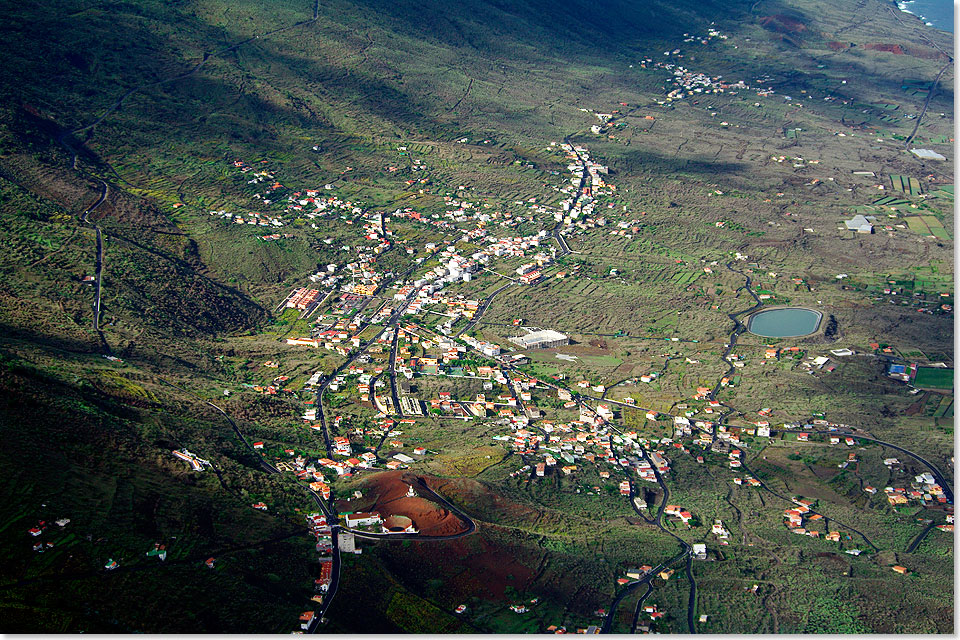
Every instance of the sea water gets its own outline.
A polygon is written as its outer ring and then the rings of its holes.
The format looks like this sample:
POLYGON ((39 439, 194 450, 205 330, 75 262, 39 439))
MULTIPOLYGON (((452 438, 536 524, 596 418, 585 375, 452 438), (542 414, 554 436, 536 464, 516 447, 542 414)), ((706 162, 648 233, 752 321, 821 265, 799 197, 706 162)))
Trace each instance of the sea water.
POLYGON ((954 6, 952 0, 901 0, 896 3, 901 10, 918 16, 928 25, 940 30, 953 33, 954 28, 954 6))

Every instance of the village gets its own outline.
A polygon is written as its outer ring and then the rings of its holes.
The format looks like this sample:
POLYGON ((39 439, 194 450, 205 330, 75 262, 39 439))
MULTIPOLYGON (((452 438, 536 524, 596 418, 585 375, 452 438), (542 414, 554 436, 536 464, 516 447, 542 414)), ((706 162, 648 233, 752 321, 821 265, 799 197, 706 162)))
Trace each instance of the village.
MULTIPOLYGON (((311 492, 329 503, 339 482, 368 472, 413 469, 443 452, 408 443, 405 434, 419 432, 421 423, 450 420, 488 424, 495 429, 488 441, 518 456, 511 477, 525 484, 561 481, 583 496, 606 496, 605 483, 641 514, 650 514, 660 526, 696 531, 704 526, 698 514, 678 504, 656 504, 678 455, 704 466, 713 456, 726 460, 732 485, 767 490, 762 480, 745 468, 751 450, 797 442, 858 448, 856 428, 814 417, 808 422, 771 422, 771 409, 759 409, 756 418, 732 425, 722 418, 728 410, 711 388, 702 387, 670 413, 642 407, 631 395, 608 399, 604 384, 554 375, 545 379, 523 370, 534 350, 563 348, 572 338, 562 332, 514 323, 519 332, 504 343, 476 337, 472 331, 490 301, 458 292, 478 277, 498 277, 505 287, 534 287, 548 279, 576 278, 577 268, 558 268, 556 260, 570 252, 563 237, 611 225, 611 234, 629 240, 643 222, 617 199, 616 186, 608 181, 608 168, 592 159, 587 147, 564 142, 549 144, 567 162, 568 182, 552 188, 563 197, 554 206, 520 201, 528 215, 506 212, 469 198, 469 187, 443 197, 446 212, 425 215, 409 207, 378 213, 357 202, 321 195, 335 186, 290 192, 280 213, 243 216, 211 211, 233 224, 282 226, 287 213, 315 221, 331 217, 355 228, 363 239, 337 249, 346 257, 309 276, 309 284, 291 290, 275 311, 294 310, 297 320, 309 323, 309 335, 283 339, 289 349, 323 349, 346 364, 330 376, 320 369, 299 388, 288 388, 288 375, 274 375, 269 385, 246 385, 252 391, 269 395, 287 393, 304 400, 303 426, 329 438, 328 456, 311 458, 278 442, 253 442, 253 447, 271 455, 276 468, 307 483, 311 492), (421 225, 448 238, 414 246, 402 240, 393 229, 399 224, 421 225), (347 398, 371 419, 360 419, 355 411, 319 415, 324 392, 347 398), (654 431, 673 431, 662 438, 623 427, 625 412, 640 413, 654 431), (383 256, 404 252, 411 266, 401 274, 378 266, 383 256), (437 387, 431 380, 478 384, 478 391, 465 396, 437 387), (508 230, 542 220, 555 224, 530 235, 510 235, 493 229, 508 230), (555 398, 557 411, 543 409, 545 397, 555 398), (598 477, 600 485, 579 479, 598 477), (851 435, 824 437, 829 431, 851 435)), ((361 551, 350 532, 417 535, 417 523, 406 516, 363 512, 345 513, 342 525, 331 526, 328 514, 306 515, 321 565, 314 600, 321 605, 328 601, 336 553, 361 551)), ((771 345, 756 359, 730 352, 725 358, 735 373, 721 377, 717 389, 740 385, 747 362, 754 368, 787 360, 814 376, 836 371, 835 360, 854 355, 849 348, 818 352, 796 346, 771 345)), ((793 496, 782 517, 788 530, 859 555, 865 542, 853 532, 821 526, 827 521, 808 498, 793 496)), ((640 66, 671 71, 676 86, 664 100, 679 100, 689 95, 752 90, 749 85, 691 72, 679 64, 645 59, 640 66)), ((917 505, 941 510, 949 500, 937 480, 928 473, 883 490, 890 507, 917 505)), ((255 198, 268 206, 284 188, 272 171, 255 172, 249 184, 269 186, 255 198)), ((621 586, 645 579, 669 580, 675 570, 644 565, 617 579, 621 586)), ((730 545, 728 529, 717 519, 704 541, 721 547, 730 545)), ((844 228, 859 233, 871 232, 877 218, 858 216, 844 228)), ((633 386, 656 383, 662 372, 653 370, 620 383, 633 386)), ((598 114, 594 134, 601 134, 616 121, 619 112, 598 114)), ((313 629, 321 614, 307 610, 300 619, 302 631, 313 629)), ((712 553, 703 541, 695 543, 689 554, 703 561, 712 553)), ((173 453, 199 471, 205 462, 186 452, 173 453)), ((650 632, 664 613, 649 605, 650 623, 640 628, 650 632)), ((773 300, 774 293, 757 284, 758 299, 773 300)), ((858 464, 857 452, 850 452, 840 468, 858 464)), ((708 275, 721 264, 715 259, 701 269, 708 275)), ((712 29, 701 43, 726 37, 712 29)), ((510 606, 517 615, 529 611, 527 604, 510 606)), ((758 96, 772 96, 773 88, 756 89, 758 96)), ((320 241, 334 250, 337 240, 328 237, 320 241)), ((234 164, 244 172, 255 171, 239 160, 234 164)), ((414 168, 425 172, 427 165, 414 158, 414 168)), ((864 486, 864 494, 876 494, 874 487, 864 486)), ((683 58, 678 49, 664 55, 683 58)), ((560 624, 546 631, 564 632, 560 624)), ((281 366, 269 360, 263 368, 281 366)))
MULTIPOLYGON (((729 529, 717 518, 708 531, 696 508, 665 502, 675 464, 724 465, 732 486, 770 492, 763 476, 751 470, 760 452, 794 446, 848 448, 839 469, 859 469, 861 452, 870 442, 857 427, 828 421, 816 412, 806 421, 776 420, 770 407, 728 418, 731 408, 716 396, 784 363, 813 377, 833 374, 844 358, 892 355, 889 346, 871 343, 874 353, 770 343, 755 354, 729 348, 722 358, 730 368, 713 387, 700 385, 688 398, 676 398, 669 411, 642 406, 637 394, 613 389, 659 386, 667 365, 607 386, 602 381, 531 374, 537 351, 556 351, 556 360, 574 363, 578 358, 561 351, 578 337, 547 327, 527 326, 517 317, 513 335, 495 338, 475 330, 499 291, 539 287, 550 281, 579 278, 582 265, 562 260, 572 254, 568 241, 600 229, 625 242, 642 233, 646 211, 638 211, 618 192, 609 167, 593 158, 586 145, 550 141, 544 150, 567 170, 562 182, 546 186, 556 195, 494 204, 463 183, 445 191, 432 180, 432 167, 404 144, 397 147, 398 159, 409 164, 406 186, 414 195, 434 195, 443 208, 426 213, 411 205, 383 211, 337 195, 341 180, 310 188, 288 188, 267 162, 233 161, 259 211, 236 213, 226 209, 208 211, 225 225, 285 230, 253 237, 259 242, 284 242, 299 237, 287 231, 295 219, 330 260, 280 300, 273 311, 304 330, 281 341, 289 350, 324 350, 338 365, 333 372, 319 368, 304 381, 285 369, 283 352, 261 364, 269 379, 223 391, 286 396, 302 402, 301 426, 325 440, 327 455, 317 456, 277 439, 253 440, 251 448, 279 473, 292 474, 307 487, 322 510, 304 515, 321 566, 313 600, 319 608, 300 615, 300 631, 316 630, 335 592, 341 553, 362 553, 357 541, 366 536, 421 535, 416 521, 405 515, 363 511, 336 514, 332 507, 343 483, 370 473, 416 470, 445 452, 420 444, 425 426, 461 423, 483 427, 488 444, 516 457, 509 477, 524 486, 558 486, 583 497, 617 495, 648 522, 676 536, 688 531, 695 539, 686 554, 703 562, 731 543, 729 529), (489 296, 477 296, 473 283, 492 279, 502 285, 489 296), (334 394, 342 411, 324 407, 324 395, 334 394), (427 238, 409 242, 411 229, 427 238), (333 221, 343 233, 328 233, 333 221)), ((883 194, 837 227, 843 237, 920 232, 930 241, 942 237, 935 220, 899 195, 925 196, 917 178, 891 176, 892 198, 883 194)), ((777 94, 768 75, 749 83, 692 70, 682 63, 686 54, 678 47, 638 61, 638 69, 668 72, 664 97, 655 104, 750 92, 767 99, 777 94)), ((819 512, 816 499, 779 495, 785 529, 856 557, 870 541, 819 512)), ((901 477, 881 491, 863 484, 866 500, 883 497, 891 509, 918 507, 949 513, 939 530, 952 531, 952 496, 930 472, 901 477)), ((927 313, 952 314, 947 294, 878 286, 873 301, 910 304, 927 313)), ((589 131, 612 140, 635 110, 624 104, 609 113, 580 108, 598 119, 589 131)), ((626 569, 616 583, 621 587, 671 579, 676 567, 642 565, 626 569)), ((757 302, 775 303, 782 275, 769 270, 752 289, 757 302)), ((695 267, 714 276, 724 261, 746 263, 756 273, 764 273, 758 260, 735 251, 695 267)), ((768 160, 785 169, 817 169, 821 160, 783 153, 768 160)), ((171 452, 197 474, 212 464, 184 449, 171 452)), ((643 609, 650 619, 637 630, 654 633, 666 613, 650 603, 643 609)), ((712 27, 702 36, 684 34, 683 44, 722 42, 729 38, 712 27)), ((888 376, 910 384, 919 367, 890 364, 888 376)), ((537 601, 510 604, 514 614, 527 614, 537 601)), ((883 465, 893 473, 904 466, 897 458, 886 458, 883 465)), ((697 345, 699 338, 672 336, 661 340, 697 345)), ((787 278, 795 287, 811 287, 802 277, 787 278)), ((564 625, 550 624, 546 632, 566 633, 564 625)), ((853 171, 856 177, 875 178, 874 171, 853 171)), ((400 163, 383 167, 389 173, 402 173, 400 163)), ((272 506, 260 501, 250 507, 267 512, 272 506)), ((700 364, 690 354, 682 356, 687 365, 700 364)), ((166 556, 160 545, 146 555, 166 556)), ((716 229, 737 227, 722 219, 716 229)), ((597 624, 577 632, 600 632, 597 624)), ((640 114, 648 127, 656 118, 640 114)), ((362 500, 359 490, 346 499, 362 500)), ((783 95, 790 106, 804 106, 783 95)))

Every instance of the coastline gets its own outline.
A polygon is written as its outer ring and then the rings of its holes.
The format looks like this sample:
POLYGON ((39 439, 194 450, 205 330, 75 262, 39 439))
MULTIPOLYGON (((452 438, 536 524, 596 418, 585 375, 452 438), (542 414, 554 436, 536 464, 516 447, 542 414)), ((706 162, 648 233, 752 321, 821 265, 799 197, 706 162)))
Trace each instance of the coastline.
MULTIPOLYGON (((923 13, 930 13, 926 11, 921 12, 916 9, 917 0, 891 0, 900 12, 909 14, 918 18, 927 26, 942 32, 953 34, 953 22, 950 23, 950 28, 946 29, 934 22, 927 16, 923 13)), ((943 22, 938 17, 937 22, 943 22)), ((951 3, 951 15, 953 5, 951 3)))

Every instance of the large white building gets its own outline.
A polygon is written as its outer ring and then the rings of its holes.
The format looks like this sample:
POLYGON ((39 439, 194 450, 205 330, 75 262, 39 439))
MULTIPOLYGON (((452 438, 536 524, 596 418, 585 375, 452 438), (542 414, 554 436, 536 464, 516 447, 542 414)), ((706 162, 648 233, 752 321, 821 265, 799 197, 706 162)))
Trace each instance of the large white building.
POLYGON ((559 332, 552 330, 541 330, 522 336, 508 338, 510 342, 517 345, 524 349, 552 348, 569 344, 569 337, 559 332))

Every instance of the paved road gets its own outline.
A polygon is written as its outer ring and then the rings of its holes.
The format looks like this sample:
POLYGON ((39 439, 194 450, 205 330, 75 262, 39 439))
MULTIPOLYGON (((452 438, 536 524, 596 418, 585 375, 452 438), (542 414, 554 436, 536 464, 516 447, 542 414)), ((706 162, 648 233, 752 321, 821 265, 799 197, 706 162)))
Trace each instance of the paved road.
POLYGON ((282 472, 266 460, 259 450, 255 449, 252 444, 241 431, 229 415, 219 406, 209 401, 204 400, 201 396, 189 390, 167 381, 161 378, 158 378, 161 383, 193 396, 197 398, 220 413, 228 422, 237 436, 250 451, 259 461, 263 469, 269 473, 277 474, 282 472))
MULTIPOLYGON (((576 146, 571 142, 571 136, 564 137, 564 142, 571 146, 574 154, 584 168, 582 174, 576 193, 571 203, 570 210, 573 210, 583 195, 583 189, 586 185, 587 177, 589 174, 586 169, 586 163, 574 147, 576 146)), ((551 236, 555 238, 560 248, 560 252, 557 257, 565 256, 572 253, 567 244, 560 231, 564 221, 560 219, 551 231, 551 236)))
POLYGON ((395 328, 388 365, 388 371, 390 385, 390 389, 395 411, 398 416, 402 418, 404 417, 397 390, 396 366, 400 329, 399 324, 395 328))
POLYGON ((923 530, 919 535, 915 537, 906 550, 906 553, 913 553, 919 545, 926 537, 937 525, 936 521, 932 520, 923 530))
MULTIPOLYGON (((316 633, 320 626, 320 621, 332 602, 338 587, 341 569, 341 562, 338 539, 339 520, 334 510, 324 501, 320 495, 310 489, 306 482, 300 481, 300 485, 314 501, 327 518, 331 526, 333 574, 329 588, 323 599, 319 613, 315 618, 307 633, 316 633)), ((196 394, 179 386, 166 381, 161 378, 162 383, 198 398, 216 410, 228 421, 235 433, 249 450, 257 457, 263 469, 271 474, 281 474, 280 470, 266 460, 259 450, 255 449, 230 416, 221 408, 212 402, 206 401, 196 394)))
MULTIPOLYGON (((745 290, 755 299, 755 304, 747 309, 727 315, 734 323, 734 328, 728 341, 726 349, 721 356, 721 360, 728 363, 728 368, 722 377, 731 377, 735 370, 733 363, 728 361, 728 357, 736 346, 738 337, 748 328, 739 320, 740 316, 754 312, 762 306, 762 301, 752 289, 752 280, 751 276, 732 267, 732 262, 728 262, 725 266, 730 270, 745 277, 745 283, 740 290, 745 290)), ((724 412, 713 424, 712 443, 716 443, 718 436, 719 426, 723 424, 727 417, 736 410, 727 406, 728 411, 724 412)), ((722 382, 721 378, 707 396, 709 400, 716 400, 716 396, 721 388, 722 382)))
POLYGON ((102 276, 104 261, 103 236, 99 226, 89 220, 89 214, 99 207, 106 199, 109 192, 108 184, 104 181, 98 179, 101 186, 101 191, 97 201, 85 209, 80 216, 81 223, 94 227, 96 238, 96 246, 97 254, 95 264, 95 298, 93 304, 93 315, 92 326, 100 338, 106 354, 111 352, 99 325, 99 321, 101 314, 102 282, 102 276))
MULTIPOLYGON (((662 523, 663 513, 669 501, 669 489, 645 449, 640 449, 641 457, 649 463, 653 469, 656 480, 663 493, 655 518, 651 521, 636 504, 634 500, 635 494, 633 485, 631 481, 630 504, 633 510, 647 522, 656 526, 663 532, 669 535, 678 541, 683 549, 681 553, 651 569, 643 578, 627 585, 625 589, 615 598, 601 628, 601 633, 610 633, 616 611, 620 603, 624 598, 642 585, 650 582, 659 572, 685 557, 687 558, 686 572, 691 585, 689 594, 687 615, 688 621, 688 633, 693 634, 697 633, 693 622, 696 606, 696 582, 693 575, 691 563, 692 557, 692 546, 681 538, 665 528, 662 523)), ((634 626, 637 619, 635 611, 634 626)))
MULTIPOLYGON (((399 328, 398 322, 407 304, 402 304, 386 322, 377 334, 370 340, 361 344, 354 354, 344 363, 325 377, 318 388, 315 397, 315 407, 323 435, 328 457, 332 457, 333 451, 322 399, 324 393, 335 377, 349 368, 360 355, 385 332, 388 327, 395 325, 399 328)), ((406 271, 380 283, 375 290, 373 295, 364 300, 359 309, 358 314, 372 298, 377 296, 394 283, 409 276, 419 265, 414 263, 406 271)), ((418 286, 407 300, 412 300, 417 297, 422 288, 418 286)), ((357 335, 370 326, 370 322, 365 322, 358 328, 357 335)), ((391 366, 391 375, 395 377, 395 372, 391 366)), ((388 250, 394 249, 392 244, 388 250)))
POLYGON ((693 556, 692 551, 688 553, 686 560, 686 566, 685 571, 690 583, 690 587, 688 595, 687 621, 689 633, 693 635, 697 633, 695 626, 696 604, 697 584, 692 571, 693 556))
MULTIPOLYGON (((405 302, 399 306, 379 330, 371 339, 364 343, 340 366, 324 378, 317 390, 315 398, 315 406, 325 441, 328 456, 333 456, 333 449, 323 407, 322 397, 327 388, 338 375, 349 368, 353 363, 365 350, 370 344, 374 343, 390 326, 397 325, 407 306, 405 302)), ((422 287, 418 287, 412 294, 411 299, 417 296, 422 287)), ((370 325, 366 324, 358 333, 370 325)), ((386 288, 386 282, 380 286, 386 288)))
POLYGON ((331 526, 332 550, 332 562, 331 581, 327 591, 324 595, 320 607, 317 611, 307 633, 312 634, 318 633, 327 612, 333 601, 339 586, 342 565, 338 537, 340 528, 338 524, 331 526))
POLYGON ((631 626, 630 633, 635 634, 638 626, 640 614, 643 608, 643 604, 652 592, 653 587, 648 580, 647 585, 647 590, 638 600, 635 609, 633 620, 631 626))
POLYGON ((488 296, 480 306, 471 321, 452 337, 457 338, 467 331, 471 329, 479 322, 483 315, 489 307, 496 295, 513 285, 513 283, 511 282, 497 289, 488 296))
POLYGON ((931 100, 939 84, 941 77, 946 70, 952 66, 954 60, 950 59, 939 71, 929 91, 922 108, 922 111, 916 119, 915 126, 910 134, 904 142, 904 148, 907 148, 913 140, 918 130, 922 120, 928 109, 931 100))

